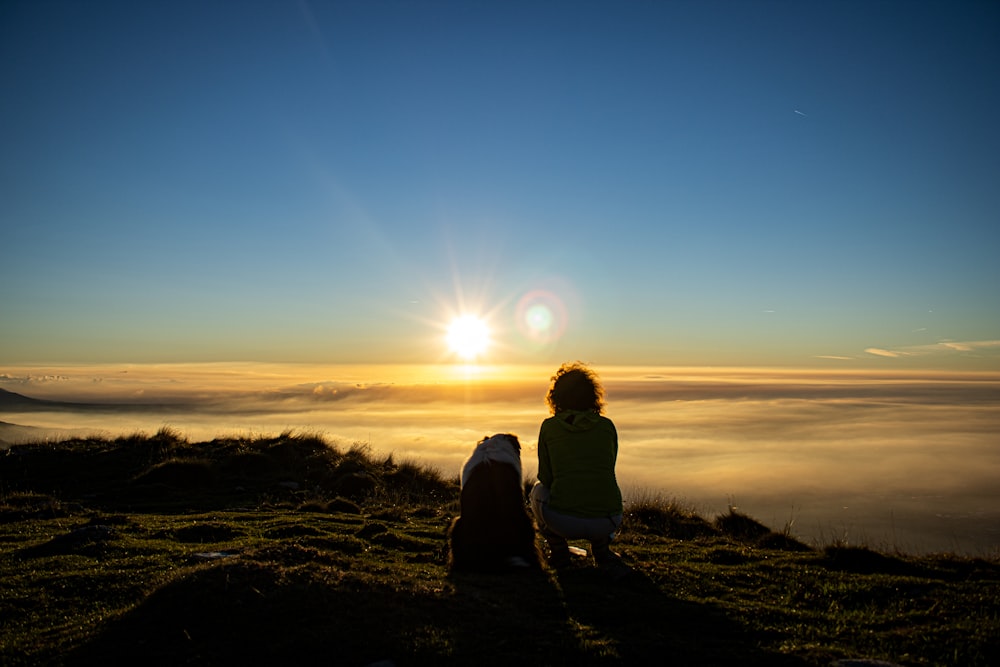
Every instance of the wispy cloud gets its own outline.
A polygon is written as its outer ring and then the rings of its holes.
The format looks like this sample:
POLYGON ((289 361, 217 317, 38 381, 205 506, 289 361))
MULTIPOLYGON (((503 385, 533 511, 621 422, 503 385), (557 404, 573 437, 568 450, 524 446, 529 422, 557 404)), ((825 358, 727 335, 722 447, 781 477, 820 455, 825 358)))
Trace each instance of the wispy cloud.
POLYGON ((906 356, 905 353, 877 348, 867 348, 865 352, 872 355, 884 357, 895 358, 903 356, 906 356))
POLYGON ((871 347, 864 351, 871 355, 892 358, 954 354, 958 353, 965 354, 980 354, 1000 350, 1000 340, 970 341, 954 341, 947 340, 932 344, 915 346, 906 346, 894 349, 887 349, 871 347))

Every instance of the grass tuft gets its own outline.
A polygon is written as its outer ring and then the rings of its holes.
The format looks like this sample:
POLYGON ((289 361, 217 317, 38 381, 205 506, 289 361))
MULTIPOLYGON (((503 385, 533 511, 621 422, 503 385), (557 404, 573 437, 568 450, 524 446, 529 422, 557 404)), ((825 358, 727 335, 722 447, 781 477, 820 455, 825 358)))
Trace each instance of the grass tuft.
POLYGON ((669 498, 656 494, 639 492, 624 506, 622 534, 637 533, 686 540, 718 535, 718 530, 696 512, 693 508, 674 498, 669 498))

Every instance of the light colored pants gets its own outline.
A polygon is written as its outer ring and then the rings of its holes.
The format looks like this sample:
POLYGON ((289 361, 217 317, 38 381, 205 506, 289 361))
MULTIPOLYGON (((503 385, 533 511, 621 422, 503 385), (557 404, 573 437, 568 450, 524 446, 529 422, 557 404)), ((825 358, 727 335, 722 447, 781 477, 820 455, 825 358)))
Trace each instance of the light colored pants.
POLYGON ((539 527, 543 533, 553 533, 566 539, 589 540, 593 542, 606 542, 612 538, 621 525, 622 521, 622 513, 609 517, 585 518, 572 516, 560 513, 552 509, 548 505, 550 494, 549 489, 540 482, 536 482, 531 491, 530 496, 531 507, 539 527))

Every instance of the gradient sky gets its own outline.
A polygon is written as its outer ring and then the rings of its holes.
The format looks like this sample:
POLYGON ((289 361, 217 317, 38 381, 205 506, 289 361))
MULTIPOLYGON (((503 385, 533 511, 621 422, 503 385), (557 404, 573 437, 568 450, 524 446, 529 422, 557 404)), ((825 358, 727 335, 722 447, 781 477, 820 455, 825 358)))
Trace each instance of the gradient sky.
POLYGON ((682 364, 998 370, 1000 365, 1000 8, 996 2, 194 2, 60 2, 7 0, 0 13, 0 363, 262 361, 382 363, 445 361, 444 325, 465 310, 487 316, 495 336, 488 363, 545 362, 576 358, 599 364, 682 364))

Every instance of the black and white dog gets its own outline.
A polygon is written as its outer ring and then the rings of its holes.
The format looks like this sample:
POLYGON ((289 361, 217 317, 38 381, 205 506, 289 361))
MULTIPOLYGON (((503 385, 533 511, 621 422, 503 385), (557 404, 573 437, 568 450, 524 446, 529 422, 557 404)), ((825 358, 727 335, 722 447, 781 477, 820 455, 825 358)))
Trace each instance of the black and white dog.
POLYGON ((518 568, 540 568, 540 553, 535 541, 535 526, 526 509, 518 438, 511 434, 498 434, 480 441, 463 467, 461 478, 461 515, 454 520, 449 531, 450 550, 448 567, 453 571, 476 571, 495 572, 518 568))

